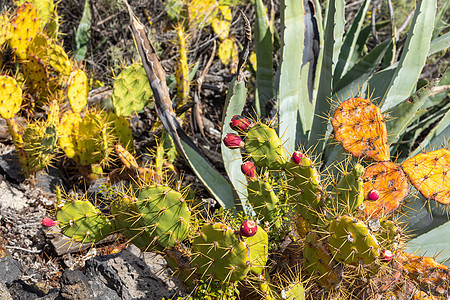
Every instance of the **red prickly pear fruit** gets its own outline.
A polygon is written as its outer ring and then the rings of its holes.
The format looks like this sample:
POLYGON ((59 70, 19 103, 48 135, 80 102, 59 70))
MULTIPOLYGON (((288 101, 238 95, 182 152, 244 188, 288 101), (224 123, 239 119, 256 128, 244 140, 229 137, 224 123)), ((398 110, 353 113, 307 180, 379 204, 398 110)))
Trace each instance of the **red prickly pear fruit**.
POLYGON ((374 189, 370 191, 367 196, 368 200, 375 201, 379 199, 380 195, 380 193, 376 190, 374 189))
POLYGON ((52 219, 48 217, 44 217, 41 222, 41 225, 45 227, 52 227, 56 225, 57 225, 58 222, 53 220, 52 219))
POLYGON ((242 224, 240 228, 239 234, 243 237, 250 237, 255 235, 257 231, 258 227, 256 222, 252 220, 245 220, 242 224))
POLYGON ((380 257, 381 261, 386 263, 390 262, 393 258, 394 255, 393 254, 390 250, 382 250, 380 254, 381 254, 380 257))
POLYGON ((228 133, 223 140, 225 146, 231 149, 235 149, 240 148, 244 145, 244 143, 241 138, 237 135, 233 133, 228 133))
POLYGON ((295 151, 292 155, 291 159, 295 164, 300 165, 303 157, 303 154, 299 151, 295 151))
POLYGON ((247 132, 250 127, 253 126, 253 123, 251 122, 246 118, 242 116, 238 115, 234 115, 231 120, 230 125, 231 128, 237 131, 240 131, 247 132))
POLYGON ((250 161, 247 161, 241 165, 241 170, 247 177, 251 178, 255 178, 256 176, 256 171, 254 163, 250 161))

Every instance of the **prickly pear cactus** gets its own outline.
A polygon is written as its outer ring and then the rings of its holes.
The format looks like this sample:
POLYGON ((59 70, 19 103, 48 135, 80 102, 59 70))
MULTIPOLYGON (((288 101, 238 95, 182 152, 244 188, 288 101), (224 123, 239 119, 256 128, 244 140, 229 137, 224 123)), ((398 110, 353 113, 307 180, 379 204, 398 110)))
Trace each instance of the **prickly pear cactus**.
POLYGON ((399 207, 408 193, 408 182, 404 173, 400 167, 391 162, 382 162, 368 167, 363 177, 364 181, 364 213, 369 218, 375 219, 390 214, 399 207), (379 195, 372 198, 371 195, 376 192, 379 195))
POLYGON ((267 178, 261 178, 257 180, 250 180, 247 185, 248 195, 248 200, 257 214, 259 219, 263 222, 267 221, 268 222, 273 223, 276 227, 280 227, 281 225, 280 219, 277 215, 277 207, 279 200, 271 184, 267 178))
POLYGON ((80 69, 78 70, 74 70, 70 75, 68 83, 68 96, 70 104, 72 111, 76 113, 80 113, 82 109, 86 106, 87 102, 87 98, 89 90, 88 79, 84 71, 80 69))
POLYGON ((22 5, 26 2, 31 3, 37 11, 37 15, 41 23, 41 27, 43 28, 49 21, 51 15, 55 8, 55 6, 53 2, 53 0, 19 0, 14 2, 17 6, 21 6, 22 5))
POLYGON ((20 59, 27 59, 27 53, 26 51, 28 46, 41 29, 41 23, 37 12, 35 7, 30 3, 26 2, 19 7, 16 12, 11 21, 11 29, 12 35, 9 40, 9 44, 11 48, 20 59))
POLYGON ((80 200, 76 199, 74 200, 65 202, 63 206, 58 208, 56 216, 60 227, 63 234, 71 238, 75 241, 85 243, 96 242, 101 240, 112 233, 115 229, 112 220, 108 219, 101 211, 88 200, 80 200))
POLYGON ((1 15, 0 13, 0 48, 1 48, 3 44, 9 40, 12 36, 11 28, 11 24, 8 16, 6 13, 2 13, 1 15))
POLYGON ((115 78, 112 97, 113 106, 117 115, 122 116, 130 116, 142 110, 150 101, 153 94, 144 69, 143 65, 136 63, 127 67, 115 78))
POLYGON ((450 169, 450 151, 446 148, 419 154, 405 161, 402 165, 403 169, 412 183, 421 193, 426 199, 432 199, 443 204, 450 204, 450 180, 448 176, 450 169))
POLYGON ((249 159, 252 159, 256 166, 269 168, 273 170, 281 170, 287 162, 287 158, 282 143, 274 129, 262 123, 258 123, 248 129, 248 131, 245 140, 245 149, 249 159))
POLYGON ((20 110, 22 102, 22 90, 15 79, 11 77, 2 75, 0 78, 0 115, 5 119, 9 119, 14 117, 20 110))
POLYGON ((356 157, 366 157, 378 161, 386 161, 390 159, 390 155, 387 135, 386 124, 379 108, 373 104, 368 99, 359 98, 351 98, 341 103, 336 110, 332 122, 333 127, 336 140, 339 141, 344 149, 356 157))
POLYGON ((259 225, 255 235, 250 237, 244 238, 243 239, 247 246, 249 253, 250 270, 253 274, 260 275, 264 270, 267 262, 268 256, 268 234, 264 230, 259 225))
POLYGON ((208 274, 212 274, 218 279, 224 281, 231 281, 242 280, 250 270, 250 257, 248 253, 247 244, 239 239, 234 230, 225 224, 221 223, 204 224, 198 236, 194 238, 192 251, 193 255, 192 266, 197 274, 203 275, 208 274))
POLYGON ((57 141, 58 139, 56 130, 54 126, 39 122, 34 124, 33 123, 29 124, 25 130, 23 135, 24 149, 27 156, 28 166, 31 172, 36 172, 50 165, 50 164, 57 154, 57 141))
POLYGON ((342 206, 343 205, 350 212, 354 211, 358 207, 363 203, 364 199, 364 194, 363 181, 362 177, 365 170, 363 166, 359 164, 356 164, 351 172, 349 172, 343 175, 334 190, 338 203, 342 206))
POLYGON ((341 261, 347 264, 357 265, 362 264, 370 264, 375 261, 379 254, 379 243, 364 223, 358 219, 347 216, 341 216, 332 221, 329 227, 330 236, 329 241, 330 249, 336 260, 341 261))

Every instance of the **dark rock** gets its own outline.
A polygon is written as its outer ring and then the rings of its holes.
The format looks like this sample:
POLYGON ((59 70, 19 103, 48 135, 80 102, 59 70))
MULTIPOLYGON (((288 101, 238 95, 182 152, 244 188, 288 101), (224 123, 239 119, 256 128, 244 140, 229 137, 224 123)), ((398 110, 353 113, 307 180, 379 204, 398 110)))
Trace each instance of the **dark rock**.
POLYGON ((132 245, 120 253, 96 257, 86 261, 85 274, 92 281, 99 280, 110 288, 117 292, 122 299, 171 299, 175 297, 181 289, 179 283, 175 282, 170 273, 165 269, 166 263, 161 256, 154 253, 144 253, 142 260, 142 254, 138 248, 132 245))
POLYGON ((67 190, 62 180, 63 176, 62 172, 58 169, 50 167, 45 170, 37 172, 35 178, 36 185, 43 191, 46 193, 50 194, 54 194, 56 190, 56 187, 62 187, 63 190, 67 190))
POLYGON ((28 300, 34 300, 40 297, 43 297, 44 295, 41 291, 19 279, 19 280, 14 281, 10 286, 9 284, 9 291, 13 299, 28 300))
POLYGON ((51 300, 62 299, 58 296, 60 296, 60 291, 57 289, 53 289, 49 291, 45 296, 34 299, 37 300, 51 300))
POLYGON ((13 182, 16 183, 20 183, 24 181, 25 177, 23 173, 22 168, 15 150, 6 153, 2 155, 0 155, 0 172, 5 175, 8 180, 13 182))
POLYGON ((21 264, 17 261, 10 257, 6 256, 7 257, 0 258, 0 282, 5 284, 8 285, 12 284, 12 282, 19 279, 22 273, 21 268, 21 264))
POLYGON ((92 299, 93 292, 89 284, 88 279, 82 272, 78 270, 74 270, 66 269, 62 275, 61 280, 61 287, 60 294, 62 299, 73 300, 79 300, 92 299))

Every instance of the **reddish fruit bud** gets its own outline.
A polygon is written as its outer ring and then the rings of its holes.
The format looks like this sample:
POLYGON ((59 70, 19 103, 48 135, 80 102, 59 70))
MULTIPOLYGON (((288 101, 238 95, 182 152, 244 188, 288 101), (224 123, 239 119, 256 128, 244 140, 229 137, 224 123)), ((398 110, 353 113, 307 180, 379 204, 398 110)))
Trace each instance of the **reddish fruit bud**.
POLYGON ((223 140, 225 146, 231 149, 236 149, 241 147, 245 144, 244 143, 241 138, 237 135, 232 133, 228 133, 223 140))
POLYGON ((387 263, 391 261, 394 255, 393 254, 390 250, 382 250, 381 253, 380 257, 381 261, 387 263))
POLYGON ((303 157, 303 154, 301 152, 297 151, 295 151, 292 156, 291 158, 292 162, 293 162, 298 165, 300 165, 303 157))
POLYGON ((379 199, 380 195, 378 191, 374 189, 369 192, 367 196, 368 200, 375 201, 379 199))
POLYGON ((246 118, 242 116, 238 115, 234 115, 231 120, 230 125, 231 128, 237 131, 240 131, 247 132, 250 127, 254 125, 246 118))
POLYGON ((241 170, 247 177, 254 178, 256 177, 256 171, 254 163, 250 161, 247 161, 241 165, 241 170))
POLYGON ((239 232, 240 236, 245 237, 250 237, 255 235, 257 231, 257 224, 255 221, 251 220, 245 220, 242 224, 239 232))
POLYGON ((56 225, 57 225, 58 222, 51 219, 47 217, 43 217, 45 218, 41 221, 41 225, 45 227, 52 227, 56 225))

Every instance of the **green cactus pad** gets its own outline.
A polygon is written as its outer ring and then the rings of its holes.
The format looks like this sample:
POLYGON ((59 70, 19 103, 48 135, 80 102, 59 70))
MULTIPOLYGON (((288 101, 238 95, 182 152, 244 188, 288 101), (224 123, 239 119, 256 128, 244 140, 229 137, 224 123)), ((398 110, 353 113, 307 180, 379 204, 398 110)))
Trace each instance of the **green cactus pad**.
POLYGON ((170 248, 178 244, 187 237, 190 223, 191 213, 186 202, 180 193, 166 186, 152 186, 141 190, 137 201, 125 201, 125 197, 113 212, 118 220, 118 230, 130 239, 136 246, 145 251, 156 241, 161 247, 170 248))
POLYGON ((353 213, 355 209, 363 203, 364 199, 364 194, 363 181, 362 177, 366 169, 361 164, 356 164, 352 171, 342 176, 339 182, 334 189, 334 193, 336 196, 338 203, 344 205, 346 209, 344 210, 348 213, 353 213))
POLYGON ((281 225, 281 219, 276 217, 277 207, 279 200, 273 189, 272 185, 265 179, 260 179, 253 181, 249 181, 247 186, 248 194, 248 200, 251 204, 258 217, 262 222, 266 221, 274 224, 278 229, 281 225))
POLYGON ((72 66, 67 54, 63 48, 57 44, 51 43, 47 49, 47 55, 48 61, 51 67, 59 73, 68 76, 72 73, 71 72, 72 66))
POLYGON ((287 162, 285 167, 286 181, 286 187, 290 202, 296 204, 297 210, 307 222, 313 222, 317 217, 312 211, 319 206, 321 202, 321 195, 322 193, 320 185, 320 176, 309 157, 304 156, 301 161, 300 166, 291 161, 287 162))
POLYGON ((149 102, 153 94, 146 74, 143 65, 135 63, 122 70, 118 77, 115 79, 113 88, 112 101, 116 114, 120 116, 130 116, 143 109, 149 102))
POLYGON ((20 110, 22 102, 22 90, 14 78, 7 76, 0 76, 0 114, 3 118, 8 119, 13 118, 20 110))
POLYGON ((112 112, 108 112, 106 118, 108 123, 111 123, 111 127, 114 128, 114 133, 117 138, 119 143, 129 151, 133 154, 135 152, 133 144, 133 138, 131 129, 130 129, 128 120, 124 116, 119 116, 112 112))
POLYGON ((258 123, 249 128, 245 142, 245 149, 249 156, 254 162, 257 167, 267 167, 273 170, 281 170, 287 162, 287 158, 284 149, 283 145, 275 130, 264 124, 258 123))
POLYGON ((76 241, 84 243, 96 242, 101 240, 112 233, 114 230, 114 224, 97 208, 89 201, 85 200, 75 200, 66 202, 62 207, 57 209, 56 217, 61 228, 62 233, 76 241))
POLYGON ((202 276, 207 273, 212 274, 218 279, 224 281, 231 281, 242 280, 246 276, 250 269, 250 258, 248 252, 247 245, 244 241, 240 241, 233 229, 222 223, 217 223, 213 224, 204 224, 199 235, 193 241, 193 247, 192 251, 194 258, 191 265, 196 269, 196 273, 202 276))
POLYGON ((28 46, 33 40, 40 30, 41 26, 37 11, 31 3, 25 3, 18 8, 15 15, 11 21, 11 29, 12 35, 9 40, 9 44, 19 58, 23 59, 27 59, 27 53, 26 51, 28 46))
POLYGON ((329 244, 332 252, 336 260, 344 262, 348 264, 356 265, 363 264, 371 264, 379 254, 379 244, 375 237, 363 222, 357 219, 352 218, 348 216, 342 216, 333 220, 330 225, 329 230, 331 235, 329 238, 329 244))
POLYGON ((304 263, 306 272, 312 276, 317 276, 321 286, 329 290, 330 289, 339 287, 342 280, 343 270, 332 257, 328 244, 324 241, 320 240, 315 233, 309 233, 305 240, 305 246, 303 250, 303 257, 306 263, 304 263))
POLYGON ((268 257, 268 236, 264 229, 259 226, 256 233, 253 237, 244 238, 244 242, 247 244, 249 252, 249 259, 251 268, 251 272, 257 275, 262 273, 266 265, 268 257))
POLYGON ((110 152, 114 151, 113 147, 115 140, 110 131, 111 131, 109 124, 104 121, 103 114, 99 112, 93 111, 85 115, 81 122, 79 124, 78 131, 76 134, 77 152, 78 162, 82 165, 88 165, 98 163, 103 163, 108 157, 110 152))
POLYGON ((86 106, 89 89, 88 79, 84 71, 80 69, 73 71, 70 75, 68 82, 68 96, 72 110, 76 113, 79 113, 86 106))

